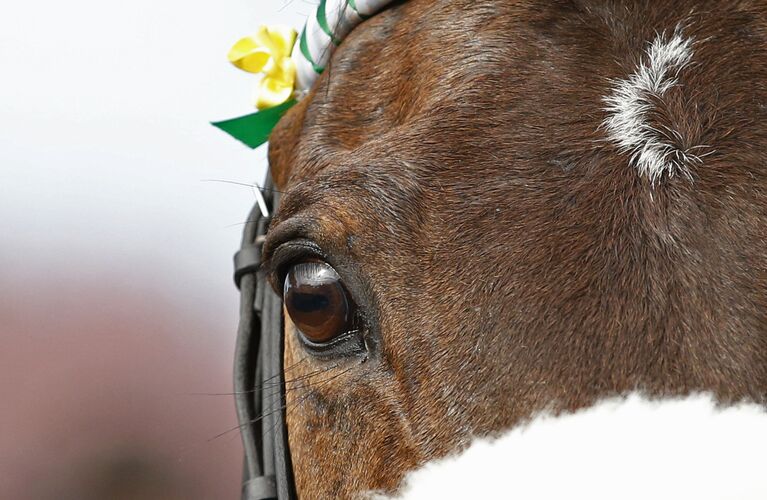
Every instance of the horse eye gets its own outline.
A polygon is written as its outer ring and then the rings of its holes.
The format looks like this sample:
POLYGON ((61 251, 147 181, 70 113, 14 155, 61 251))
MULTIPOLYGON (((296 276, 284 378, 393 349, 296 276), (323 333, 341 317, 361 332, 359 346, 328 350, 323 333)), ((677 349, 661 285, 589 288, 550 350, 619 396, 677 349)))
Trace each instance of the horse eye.
POLYGON ((350 331, 354 313, 354 306, 341 282, 341 278, 331 266, 323 262, 312 261, 297 264, 291 267, 285 278, 283 298, 287 312, 294 324, 307 339, 314 343, 324 343, 350 331))

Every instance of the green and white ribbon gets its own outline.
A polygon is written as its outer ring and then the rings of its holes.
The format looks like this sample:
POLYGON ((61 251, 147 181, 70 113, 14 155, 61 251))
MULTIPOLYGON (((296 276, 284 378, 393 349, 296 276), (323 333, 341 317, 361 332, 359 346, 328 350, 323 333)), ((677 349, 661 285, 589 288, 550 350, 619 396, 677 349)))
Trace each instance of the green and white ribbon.
POLYGON ((254 36, 242 38, 231 49, 228 58, 234 65, 245 71, 262 75, 257 90, 256 107, 261 111, 236 118, 211 123, 251 148, 256 148, 267 141, 274 127, 284 113, 308 92, 327 65, 334 50, 355 26, 379 11, 393 0, 320 0, 316 13, 308 19, 296 43, 296 30, 281 26, 261 26, 254 36))
POLYGON ((327 65, 334 50, 355 26, 379 11, 393 0, 321 0, 315 15, 309 18, 292 52, 292 58, 296 66, 296 91, 299 98, 309 90, 327 65))

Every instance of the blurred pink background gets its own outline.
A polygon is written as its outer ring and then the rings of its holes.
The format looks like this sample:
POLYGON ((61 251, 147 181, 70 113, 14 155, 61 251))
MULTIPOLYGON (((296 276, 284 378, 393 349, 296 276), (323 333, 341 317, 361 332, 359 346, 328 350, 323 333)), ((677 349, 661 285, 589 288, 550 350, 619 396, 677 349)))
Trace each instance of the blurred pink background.
POLYGON ((231 67, 225 59, 229 46, 261 23, 284 23, 299 28, 313 7, 310 3, 275 0, 234 0, 227 2, 138 1, 121 3, 79 0, 9 3, 0 19, 0 117, 0 380, 0 499, 184 499, 237 498, 240 488, 240 444, 231 395, 205 395, 231 392, 231 366, 238 305, 230 265, 253 195, 247 187, 208 181, 261 182, 266 167, 264 149, 250 151, 206 123, 251 112, 252 77, 231 67))
POLYGON ((2 275, 4 288, 14 291, 0 296, 0 321, 6 341, 1 352, 3 411, 0 415, 0 467, 3 480, 2 498, 78 499, 131 498, 235 498, 238 492, 239 446, 237 431, 213 438, 235 425, 230 397, 194 395, 199 392, 228 392, 233 317, 222 314, 226 305, 172 294, 170 285, 143 272, 127 273, 122 269, 80 274, 76 265, 66 269, 35 270, 23 276, 2 275))

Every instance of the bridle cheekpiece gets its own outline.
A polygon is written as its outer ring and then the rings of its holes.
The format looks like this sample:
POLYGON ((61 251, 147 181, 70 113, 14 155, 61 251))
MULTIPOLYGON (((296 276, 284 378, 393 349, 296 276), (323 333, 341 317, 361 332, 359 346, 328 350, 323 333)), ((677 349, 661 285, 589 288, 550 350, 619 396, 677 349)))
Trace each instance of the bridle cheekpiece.
MULTIPOLYGON (((267 178, 265 186, 256 193, 258 202, 253 208, 245 226, 241 248, 234 256, 234 280, 240 291, 240 320, 237 335, 234 365, 235 404, 244 450, 242 500, 286 499, 296 498, 285 417, 286 402, 283 367, 284 346, 282 300, 271 288, 260 268, 262 247, 273 214, 279 202, 279 195, 272 187, 271 179, 267 178)), ((272 130, 285 112, 307 93, 329 62, 332 52, 353 28, 385 6, 390 0, 321 0, 315 15, 310 18, 299 36, 293 29, 282 26, 261 26, 254 35, 240 39, 230 50, 229 61, 240 69, 260 75, 255 94, 255 102, 258 112, 213 124, 253 149, 267 141, 272 130)))

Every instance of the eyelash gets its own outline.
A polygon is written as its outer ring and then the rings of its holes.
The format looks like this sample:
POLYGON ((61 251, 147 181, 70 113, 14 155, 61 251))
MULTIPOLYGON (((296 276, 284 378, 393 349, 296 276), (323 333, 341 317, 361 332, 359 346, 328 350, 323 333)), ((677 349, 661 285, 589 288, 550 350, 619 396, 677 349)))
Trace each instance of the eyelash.
POLYGON ((325 261, 325 257, 319 246, 308 240, 293 240, 279 244, 261 264, 261 269, 267 276, 273 288, 278 295, 282 298, 282 286, 290 267, 298 263, 315 259, 325 261))

